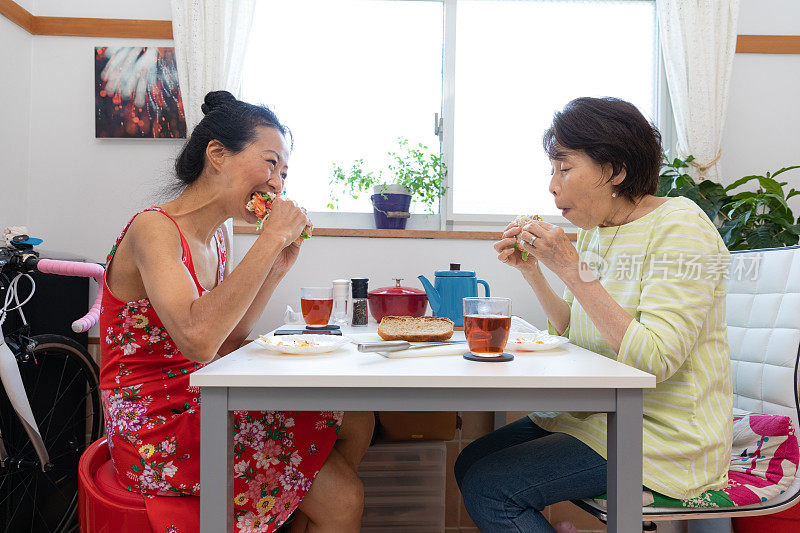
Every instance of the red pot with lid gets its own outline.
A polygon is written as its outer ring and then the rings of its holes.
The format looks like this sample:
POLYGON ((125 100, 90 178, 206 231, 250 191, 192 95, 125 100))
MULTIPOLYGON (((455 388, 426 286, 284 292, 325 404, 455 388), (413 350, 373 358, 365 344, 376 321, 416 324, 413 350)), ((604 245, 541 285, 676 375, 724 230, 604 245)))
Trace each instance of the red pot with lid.
POLYGON ((428 301, 425 291, 416 288, 400 286, 401 278, 395 278, 395 286, 374 289, 368 292, 369 309, 376 321, 380 322, 384 316, 405 316, 420 317, 425 315, 428 301))

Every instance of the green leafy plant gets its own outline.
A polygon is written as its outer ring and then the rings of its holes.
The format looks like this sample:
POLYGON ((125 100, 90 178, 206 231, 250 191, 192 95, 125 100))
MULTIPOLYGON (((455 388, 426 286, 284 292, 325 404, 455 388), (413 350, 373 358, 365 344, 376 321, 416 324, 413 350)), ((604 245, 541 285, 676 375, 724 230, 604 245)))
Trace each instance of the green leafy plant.
POLYGON ((444 195, 447 189, 446 184, 447 167, 440 154, 429 151, 427 146, 419 143, 415 146, 410 144, 406 138, 401 137, 397 139, 399 150, 387 152, 391 159, 385 175, 383 170, 371 171, 365 169, 363 158, 354 161, 348 172, 340 165, 334 164, 329 183, 329 208, 334 209, 338 207, 339 193, 343 192, 355 199, 362 193, 376 186, 385 186, 391 184, 399 184, 405 186, 432 214, 435 202, 444 195))
POLYGON ((665 153, 657 196, 684 196, 694 201, 716 225, 725 244, 731 250, 779 247, 797 244, 800 239, 800 219, 796 220, 787 202, 790 197, 800 195, 800 191, 791 188, 786 194, 783 188, 789 183, 776 181, 776 176, 800 167, 800 165, 786 167, 772 173, 767 172, 763 175, 744 176, 726 187, 709 179, 698 183, 686 172, 693 157, 670 159, 665 153), (733 191, 754 180, 758 180, 758 190, 737 192, 733 191))

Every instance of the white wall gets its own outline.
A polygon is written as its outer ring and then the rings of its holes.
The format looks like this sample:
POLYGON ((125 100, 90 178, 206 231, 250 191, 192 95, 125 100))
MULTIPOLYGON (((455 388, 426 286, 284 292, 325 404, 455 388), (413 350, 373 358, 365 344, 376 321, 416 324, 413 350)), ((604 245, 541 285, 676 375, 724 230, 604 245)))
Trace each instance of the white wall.
MULTIPOLYGON (((47 248, 61 253, 68 252, 101 262, 131 213, 158 200, 157 189, 170 180, 170 164, 182 141, 154 140, 94 139, 92 47, 107 45, 170 45, 169 41, 58 37, 34 37, 29 60, 8 70, 16 78, 31 79, 30 147, 18 141, 27 136, 5 124, 0 127, 0 139, 14 141, 13 157, 30 150, 27 223, 47 240, 47 248)), ((256 330, 261 333, 280 322, 286 303, 296 306, 300 285, 322 283, 338 277, 368 276, 372 287, 388 285, 394 276, 404 277, 406 285, 419 286, 416 275, 446 268, 450 261, 460 262, 490 282, 496 295, 512 295, 516 312, 541 327, 545 318, 518 275, 494 259, 489 241, 377 239, 317 237, 305 244, 300 262, 279 288, 256 330)), ((796 105, 800 57, 740 54, 735 60, 722 162, 726 180, 800 161, 800 107, 796 105)), ((169 3, 164 0, 147 0, 134 3, 81 0, 66 3, 58 0, 29 0, 37 15, 170 19, 169 3)), ((742 0, 740 33, 800 34, 800 3, 790 0, 742 0)), ((236 236, 234 259, 248 249, 254 236, 236 236)), ((4 77, 0 97, 28 92, 7 88, 4 77)), ((9 23, 0 17, 3 40, 8 32, 9 23)), ((24 34, 15 35, 24 46, 24 34)), ((0 56, 2 62, 18 59, 0 56)), ((21 108, 12 111, 26 117, 21 108)), ((564 286, 554 283, 557 292, 564 286)), ((800 215, 800 203, 794 209, 800 215)))
POLYGON ((29 148, 31 95, 32 36, 5 18, 0 15, 0 100, 3 110, 3 120, 0 126, 0 237, 4 228, 10 225, 21 225, 27 223, 27 186, 29 171, 29 148))
POLYGON ((38 0, 15 0, 18 5, 25 9, 29 12, 33 14, 38 14, 37 6, 38 0))
MULTIPOLYGON (((416 276, 425 275, 433 284, 435 270, 448 270, 450 262, 460 263, 463 270, 475 270, 480 278, 489 282, 492 295, 513 298, 513 312, 541 328, 546 328, 546 319, 531 291, 516 270, 498 262, 491 241, 481 240, 387 239, 315 237, 304 243, 297 263, 277 289, 256 328, 255 333, 264 333, 280 324, 287 304, 299 311, 299 290, 301 286, 330 285, 331 280, 339 278, 368 277, 370 289, 394 285, 393 278, 403 278, 402 285, 423 288, 416 276)), ((255 240, 255 236, 237 236, 234 259, 238 262, 255 240)), ((559 294, 565 286, 548 271, 547 276, 559 294)), ((479 285, 478 294, 483 295, 483 288, 479 285)))
POLYGON ((90 0, 28 0, 33 4, 34 9, 28 8, 28 10, 39 16, 76 17, 99 18, 138 19, 157 20, 171 20, 171 4, 169 0, 137 0, 134 2, 126 1, 90 0))
MULTIPOLYGON (((800 106, 797 99, 800 94, 800 54, 736 54, 734 62, 730 91, 728 114, 724 131, 721 162, 724 183, 730 183, 743 176, 763 173, 787 166, 800 164, 800 106)), ((743 0, 740 7, 739 34, 768 35, 800 35, 800 2, 793 0, 743 0)), ((782 175, 784 180, 800 190, 800 169, 782 175)), ((795 197, 789 202, 796 216, 800 215, 800 197, 795 197)))
MULTIPOLYGON (((68 253, 98 261, 104 259, 116 236, 132 213, 162 200, 155 193, 171 180, 171 165, 183 140, 159 139, 96 139, 94 128, 94 47, 109 45, 140 45, 142 40, 37 36, 34 40, 31 97, 35 104, 31 112, 31 157, 28 194, 30 199, 28 221, 31 230, 47 239, 43 248, 60 254, 68 253)), ((149 40, 148 44, 155 46, 170 46, 172 41, 149 40)))

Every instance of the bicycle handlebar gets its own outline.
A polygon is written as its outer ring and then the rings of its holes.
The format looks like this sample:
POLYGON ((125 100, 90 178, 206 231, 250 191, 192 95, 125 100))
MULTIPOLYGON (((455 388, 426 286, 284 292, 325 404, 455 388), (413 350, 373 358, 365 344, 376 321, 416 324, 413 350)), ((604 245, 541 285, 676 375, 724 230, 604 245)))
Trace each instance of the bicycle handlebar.
POLYGON ((99 317, 103 290, 103 276, 105 271, 104 267, 98 264, 47 259, 39 259, 36 263, 36 267, 40 272, 79 277, 93 277, 98 283, 99 287, 96 299, 94 304, 85 316, 73 322, 72 326, 73 332, 80 333, 87 331, 99 321, 99 317))

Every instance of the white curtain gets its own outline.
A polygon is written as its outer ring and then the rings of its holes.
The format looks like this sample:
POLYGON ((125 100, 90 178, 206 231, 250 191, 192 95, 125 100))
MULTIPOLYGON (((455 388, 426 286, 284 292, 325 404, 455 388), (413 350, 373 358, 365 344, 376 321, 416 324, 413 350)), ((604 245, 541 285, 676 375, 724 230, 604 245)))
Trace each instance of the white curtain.
POLYGON ((691 173, 702 179, 708 178, 719 182, 719 160, 723 130, 727 107, 729 86, 736 43, 739 0, 657 0, 658 18, 668 84, 676 121, 679 153, 695 156, 691 173))
POLYGON ((207 92, 217 90, 227 90, 239 98, 241 92, 242 70, 247 43, 251 28, 256 0, 171 0, 173 31, 179 80, 188 133, 192 131, 202 118, 201 104, 207 92))

